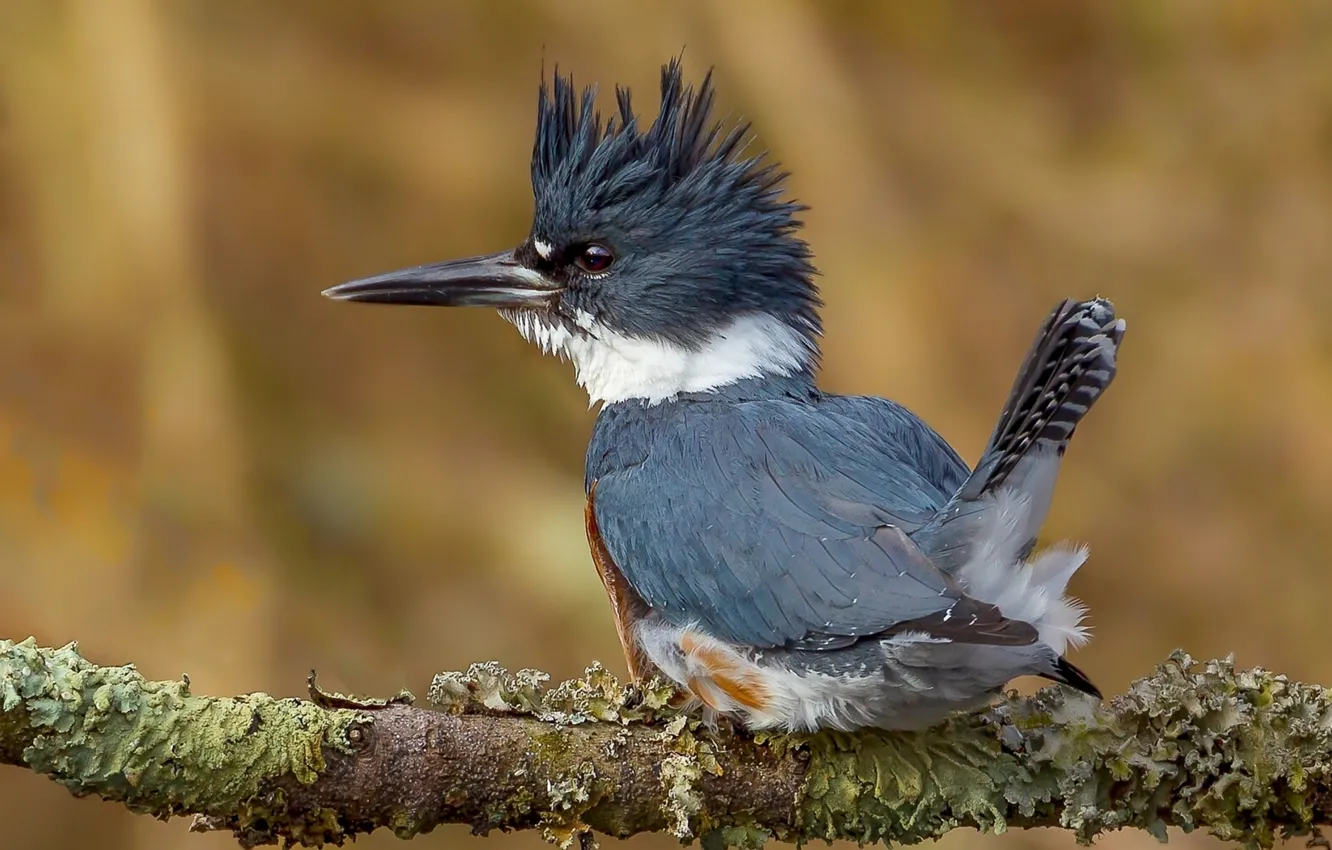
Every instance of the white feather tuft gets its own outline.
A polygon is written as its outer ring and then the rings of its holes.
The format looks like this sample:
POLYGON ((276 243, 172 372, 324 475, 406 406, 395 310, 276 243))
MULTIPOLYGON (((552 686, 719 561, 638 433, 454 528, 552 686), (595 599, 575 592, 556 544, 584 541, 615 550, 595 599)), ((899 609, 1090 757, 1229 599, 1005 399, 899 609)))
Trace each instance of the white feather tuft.
POLYGON ((994 605, 1008 618, 1030 622, 1036 627, 1040 640, 1061 656, 1069 646, 1082 646, 1089 638, 1088 628, 1082 624, 1088 610, 1081 602, 1065 595, 1068 581, 1089 555, 1088 547, 1063 544, 1050 547, 1024 563, 1018 557, 1029 536, 1027 525, 1030 502, 1023 494, 1004 487, 995 497, 978 529, 971 557, 959 570, 958 576, 971 596, 994 605))

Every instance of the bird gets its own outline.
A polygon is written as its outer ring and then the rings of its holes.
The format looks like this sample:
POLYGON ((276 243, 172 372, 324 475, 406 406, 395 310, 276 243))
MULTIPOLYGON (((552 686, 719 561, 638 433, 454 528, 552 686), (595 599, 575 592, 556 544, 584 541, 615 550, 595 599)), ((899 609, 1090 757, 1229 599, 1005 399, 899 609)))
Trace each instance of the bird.
POLYGON ((1100 691, 1065 655, 1088 639, 1085 607, 1065 587, 1089 554, 1083 546, 1057 545, 1034 551, 1074 429, 1113 380, 1125 323, 1107 299, 1062 300, 1041 324, 975 469, 922 418, 890 399, 825 392, 817 384, 822 328, 813 252, 801 235, 804 205, 788 195, 788 176, 767 152, 750 155, 751 124, 714 119, 713 69, 694 86, 677 55, 661 67, 660 111, 650 123, 637 116, 628 87, 616 86, 616 108, 603 121, 595 85, 580 89, 558 68, 540 83, 532 159, 533 223, 522 243, 498 253, 421 265, 336 285, 322 294, 349 303, 493 307, 529 341, 569 361, 597 412, 585 460, 586 532, 633 682, 663 675, 710 724, 724 718, 748 730, 922 730, 958 712, 980 711, 1018 676, 1036 675, 1100 699, 1100 691))

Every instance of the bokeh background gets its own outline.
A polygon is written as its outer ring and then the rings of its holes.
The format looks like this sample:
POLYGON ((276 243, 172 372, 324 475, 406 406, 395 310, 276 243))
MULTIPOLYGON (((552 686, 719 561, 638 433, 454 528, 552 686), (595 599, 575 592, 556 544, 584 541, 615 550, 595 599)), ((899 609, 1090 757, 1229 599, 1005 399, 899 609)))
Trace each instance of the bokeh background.
MULTIPOLYGON (((76 638, 99 663, 135 662, 151 678, 189 673, 198 692, 299 694, 312 666, 328 686, 386 695, 405 685, 422 694, 432 672, 491 658, 568 677, 596 658, 623 667, 607 610, 582 537, 581 462, 593 417, 567 366, 541 357, 493 314, 335 305, 318 296, 331 283, 413 263, 505 248, 528 232, 528 166, 538 78, 556 62, 585 82, 632 84, 650 115, 660 63, 681 50, 693 75, 715 65, 722 110, 753 119, 762 144, 793 171, 827 296, 826 387, 890 395, 913 406, 974 460, 1036 324, 1059 297, 1110 295, 1130 322, 1119 380, 1074 441, 1046 534, 1091 542, 1094 558, 1073 583, 1092 608, 1096 639, 1075 658, 1110 694, 1178 647, 1332 683, 1327 613, 1332 586, 1332 98, 1332 5, 1321 2, 713 2, 176 2, 9 2, 0 9, 0 636, 58 645, 76 638)), ((233 840, 129 815, 16 769, 0 769, 0 817, 5 848, 230 848, 233 840)), ((994 837, 955 832, 944 846, 1072 847, 1069 835, 1051 830, 994 837)), ((535 834, 473 839, 461 827, 440 829, 414 846, 538 847, 535 834)), ((1140 833, 1103 839, 1113 849, 1155 843, 1140 833)), ((399 846, 381 834, 358 846, 399 846)), ((673 843, 640 836, 640 849, 673 843)))

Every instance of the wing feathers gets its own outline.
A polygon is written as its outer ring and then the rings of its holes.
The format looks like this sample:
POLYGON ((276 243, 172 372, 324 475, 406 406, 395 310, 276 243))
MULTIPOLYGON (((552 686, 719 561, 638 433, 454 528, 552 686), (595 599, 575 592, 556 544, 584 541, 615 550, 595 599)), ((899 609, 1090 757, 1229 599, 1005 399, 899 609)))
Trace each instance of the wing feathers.
POLYGON ((663 405, 649 423, 662 431, 631 468, 601 470, 595 479, 597 520, 604 542, 629 583, 653 607, 681 626, 693 623, 723 641, 758 647, 837 648, 869 636, 921 632, 941 639, 1006 645, 1032 643, 1036 632, 1027 624, 1005 619, 996 608, 965 596, 958 584, 937 569, 906 534, 939 506, 931 487, 910 464, 862 447, 876 438, 864 425, 842 415, 815 415, 809 404, 771 400, 715 408, 706 416, 697 404, 675 422, 663 405))

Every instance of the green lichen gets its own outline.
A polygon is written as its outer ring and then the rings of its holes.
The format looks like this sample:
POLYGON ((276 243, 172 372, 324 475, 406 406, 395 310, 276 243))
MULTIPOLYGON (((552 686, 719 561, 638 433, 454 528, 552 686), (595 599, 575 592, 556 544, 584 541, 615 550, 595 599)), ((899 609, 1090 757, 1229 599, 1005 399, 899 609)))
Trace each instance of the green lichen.
POLYGON ((521 670, 516 674, 512 674, 495 662, 473 663, 466 672, 448 672, 436 674, 426 698, 431 705, 441 710, 457 714, 485 711, 499 713, 535 714, 540 708, 542 691, 550 675, 539 671, 521 670))
POLYGON ((547 787, 549 800, 541 815, 540 826, 543 837, 549 842, 565 850, 592 833, 591 829, 583 820, 583 815, 605 796, 606 789, 600 787, 594 766, 589 762, 580 762, 577 767, 548 782, 547 787))
POLYGON ((678 714, 670 707, 677 692, 674 685, 655 679, 640 685, 623 685, 599 663, 589 666, 582 677, 548 687, 549 675, 532 669, 511 673, 495 662, 473 663, 466 672, 444 672, 434 676, 427 700, 436 709, 456 714, 480 713, 525 715, 560 725, 571 725, 593 721, 624 724, 659 720, 678 714))
POLYGON ((662 785, 666 795, 666 802, 663 809, 667 819, 668 831, 677 838, 683 840, 692 838, 694 834, 690 821, 702 811, 703 801, 696 786, 702 774, 696 758, 678 753, 669 756, 662 761, 659 768, 662 785))
POLYGON ((1314 790, 1327 787, 1332 761, 1332 701, 1322 687, 1296 684, 1264 670, 1236 672, 1230 659, 1197 666, 1180 652, 1108 707, 1056 686, 1027 699, 1010 698, 984 714, 958 718, 919 734, 820 734, 799 742, 812 753, 799 820, 806 836, 910 843, 938 836, 960 824, 1001 831, 1010 823, 1063 825, 1084 842, 1107 830, 1136 826, 1164 839, 1168 826, 1199 830, 1252 847, 1270 847, 1280 835, 1310 834, 1318 811, 1314 790))
MULTIPOLYGON (((166 816, 187 811, 224 813, 241 825, 265 819, 281 802, 264 795, 266 782, 291 773, 302 783, 312 783, 324 766, 324 747, 349 748, 349 732, 360 716, 352 711, 327 711, 311 704, 256 694, 230 699, 208 699, 191 696, 187 682, 147 682, 132 666, 98 667, 81 658, 74 643, 59 649, 42 649, 31 638, 21 643, 0 640, 0 717, 7 723, 27 723, 32 736, 21 757, 33 770, 43 773, 80 795, 92 794, 125 803, 131 810, 166 816)), ((308 824, 295 825, 295 831, 337 829, 320 812, 311 812, 308 824)))
POLYGON ((850 838, 863 843, 878 841, 910 842, 938 836, 961 823, 1002 831, 1005 825, 1002 803, 996 804, 997 781, 988 772, 1000 749, 993 739, 972 733, 962 734, 950 725, 922 734, 866 732, 855 736, 833 732, 812 736, 805 742, 811 753, 803 804, 805 832, 812 837, 850 838))
MULTIPOLYGON (((1095 713, 1049 702, 1043 707, 1054 718, 1050 728, 1026 735, 1026 765, 1066 802, 1059 822, 1086 840, 1102 831, 1134 825, 1162 836, 1169 824, 1189 831, 1202 828, 1219 837, 1254 847, 1271 847, 1279 829, 1287 835, 1310 834, 1315 813, 1314 788, 1325 788, 1332 768, 1332 700, 1322 687, 1289 682, 1285 677, 1259 669, 1236 672, 1232 659, 1197 664, 1178 651, 1153 676, 1138 682, 1108 710, 1095 713)), ((999 708, 1000 718, 1021 713, 1019 703, 999 708)))
POLYGON ((682 842, 703 835, 711 846, 720 840, 723 846, 731 846, 730 838, 748 837, 747 833, 730 829, 733 824, 719 824, 708 816, 699 783, 704 774, 723 776, 723 770, 717 758, 717 748, 712 739, 719 734, 717 730, 708 728, 697 718, 678 713, 667 722, 658 734, 659 739, 669 744, 672 751, 659 765, 659 774, 665 797, 662 809, 670 833, 682 842))
POLYGON ((727 848, 739 848, 743 850, 762 850, 774 837, 773 832, 753 824, 751 819, 741 816, 735 824, 717 828, 704 834, 700 839, 700 843, 707 850, 727 848))

